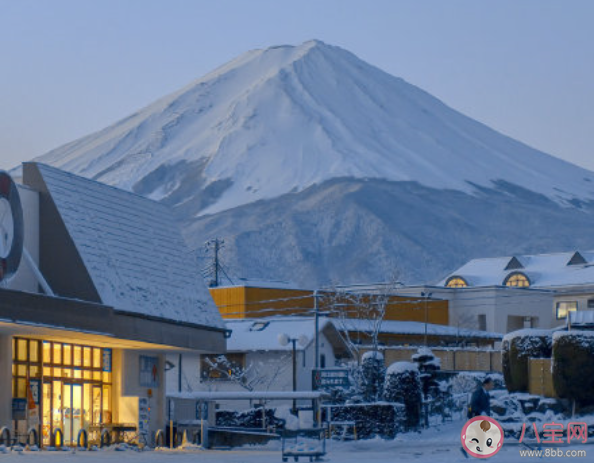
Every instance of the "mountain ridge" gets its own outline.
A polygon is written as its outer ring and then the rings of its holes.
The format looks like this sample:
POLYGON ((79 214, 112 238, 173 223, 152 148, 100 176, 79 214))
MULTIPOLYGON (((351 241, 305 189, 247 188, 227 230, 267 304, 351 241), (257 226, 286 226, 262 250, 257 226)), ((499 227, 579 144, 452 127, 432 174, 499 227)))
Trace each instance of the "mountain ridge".
MULTIPOLYGON (((167 200, 185 180, 186 168, 174 167, 182 161, 189 163, 204 188, 218 183, 217 195, 206 208, 194 211, 194 215, 213 213, 261 199, 269 199, 338 177, 377 178, 399 181, 418 181, 424 185, 474 192, 469 182, 489 187, 493 180, 505 180, 522 186, 525 180, 531 189, 563 202, 576 198, 594 199, 594 173, 528 147, 461 114, 426 92, 361 60, 346 50, 313 40, 298 46, 282 46, 250 51, 107 128, 47 153, 38 160, 126 189, 140 191, 156 200, 167 200), (145 179, 157 172, 159 181, 153 184, 145 179)), ((168 201, 173 205, 196 199, 194 194, 181 199, 177 194, 178 202, 168 201)))
POLYGON ((308 285, 378 280, 400 268, 406 281, 435 281, 467 259, 486 255, 541 252, 594 246, 587 230, 594 225, 594 173, 539 151, 499 133, 453 109, 425 91, 363 61, 350 52, 315 40, 296 46, 289 45, 252 50, 106 128, 58 148, 36 160, 158 200, 174 208, 183 223, 186 239, 194 249, 212 237, 227 237, 229 259, 237 276, 292 280, 308 285))

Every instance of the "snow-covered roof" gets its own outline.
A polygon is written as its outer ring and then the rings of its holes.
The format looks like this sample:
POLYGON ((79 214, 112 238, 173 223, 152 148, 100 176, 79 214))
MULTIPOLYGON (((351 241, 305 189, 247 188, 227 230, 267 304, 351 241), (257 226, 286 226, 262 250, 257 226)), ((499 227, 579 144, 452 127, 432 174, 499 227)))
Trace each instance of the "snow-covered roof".
POLYGON ((542 254, 473 259, 453 272, 439 284, 444 286, 451 277, 461 277, 471 286, 493 286, 504 285, 505 280, 510 274, 519 272, 524 274, 530 281, 530 287, 537 288, 542 288, 581 285, 594 284, 594 251, 573 251, 566 252, 542 254))
MULTIPOLYGON (((292 338, 308 340, 305 344, 296 342, 296 350, 303 350, 313 342, 315 335, 315 322, 313 317, 294 317, 281 316, 256 319, 247 319, 226 321, 227 329, 231 330, 231 334, 227 341, 227 351, 232 352, 263 351, 292 351, 292 344, 282 346, 279 341, 279 335, 286 334, 292 338)), ((319 323, 319 331, 323 332, 336 329, 331 320, 320 316, 319 323)))
MULTIPOLYGON (((453 326, 433 324, 427 324, 427 335, 432 336, 470 338, 500 339, 504 336, 499 333, 476 330, 464 329, 453 326)), ((384 320, 381 325, 380 332, 386 334, 415 335, 424 335, 425 331, 425 323, 412 321, 400 321, 384 320)), ((354 331, 358 329, 365 330, 369 328, 369 323, 363 320, 352 319, 344 320, 344 328, 354 331)), ((343 326, 339 325, 340 329, 343 326)))
POLYGON ((191 392, 168 393, 167 397, 171 399, 185 399, 210 401, 223 400, 310 400, 321 399, 330 395, 323 391, 235 391, 194 391, 191 392))
POLYGON ((169 208, 164 205, 131 193, 68 173, 42 164, 36 164, 51 197, 103 303, 117 310, 177 321, 220 328, 224 327, 221 317, 204 283, 200 277, 190 251, 185 245, 177 222, 169 208))

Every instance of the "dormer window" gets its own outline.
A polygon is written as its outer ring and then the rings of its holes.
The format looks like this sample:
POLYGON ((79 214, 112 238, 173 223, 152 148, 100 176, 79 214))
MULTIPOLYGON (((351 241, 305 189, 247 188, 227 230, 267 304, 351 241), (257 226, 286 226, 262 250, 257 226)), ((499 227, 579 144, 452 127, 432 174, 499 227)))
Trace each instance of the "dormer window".
POLYGON ((530 286, 530 281, 526 275, 520 272, 513 272, 507 276, 503 283, 505 286, 512 287, 516 287, 525 288, 530 286))
POLYGON ((576 251, 568 262, 566 266, 579 265, 583 265, 588 263, 586 259, 582 256, 582 254, 576 251))
POLYGON ((525 269, 524 268, 524 266, 517 257, 512 257, 505 268, 506 271, 511 270, 525 269))
POLYGON ((467 281, 463 278, 458 276, 451 276, 447 281, 445 286, 449 288, 460 288, 467 287, 468 285, 467 281))

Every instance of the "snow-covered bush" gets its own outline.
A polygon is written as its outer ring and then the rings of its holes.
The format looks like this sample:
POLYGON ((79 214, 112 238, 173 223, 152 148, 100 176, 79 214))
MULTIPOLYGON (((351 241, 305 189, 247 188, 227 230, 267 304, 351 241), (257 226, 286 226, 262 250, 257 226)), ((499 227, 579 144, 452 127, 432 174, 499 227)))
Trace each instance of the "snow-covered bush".
POLYGON ((368 438, 372 438, 377 436, 388 439, 393 439, 399 431, 404 430, 404 425, 406 418, 405 406, 398 403, 370 403, 368 404, 360 404, 342 405, 324 408, 324 414, 323 419, 333 422, 346 422, 350 421, 355 423, 357 437, 363 439, 368 438), (326 415, 331 407, 331 416, 326 415))
POLYGON ((419 370, 416 363, 408 362, 395 362, 387 369, 384 390, 384 400, 391 402, 398 402, 404 404, 406 408, 406 429, 417 429, 420 419, 420 411, 422 403, 422 388, 419 370))
POLYGON ((436 377, 436 372, 441 368, 441 362, 439 358, 435 356, 429 348, 425 347, 420 347, 417 352, 417 353, 412 356, 412 360, 418 365, 422 387, 422 391, 426 399, 433 397, 434 398, 438 395, 439 387, 436 377))
POLYGON ((559 397, 576 400, 579 405, 594 405, 594 332, 573 330, 553 333, 553 360, 552 371, 554 387, 559 397))
POLYGON ((360 380, 360 388, 362 396, 365 401, 371 402, 378 401, 382 395, 383 384, 385 379, 385 372, 384 357, 380 352, 374 351, 369 351, 362 356, 360 380))
POLYGON ((550 358, 552 349, 552 332, 547 330, 525 329, 510 333, 504 337, 502 345, 502 363, 503 373, 507 389, 511 392, 527 392, 529 380, 528 375, 528 360, 531 358, 550 358))
POLYGON ((266 426, 262 425, 263 412, 261 408, 253 408, 251 409, 242 411, 228 410, 216 410, 216 422, 217 426, 228 427, 235 427, 257 429, 261 429, 264 427, 273 426, 280 429, 284 428, 285 424, 285 420, 278 418, 275 414, 275 409, 265 409, 266 421, 266 426))

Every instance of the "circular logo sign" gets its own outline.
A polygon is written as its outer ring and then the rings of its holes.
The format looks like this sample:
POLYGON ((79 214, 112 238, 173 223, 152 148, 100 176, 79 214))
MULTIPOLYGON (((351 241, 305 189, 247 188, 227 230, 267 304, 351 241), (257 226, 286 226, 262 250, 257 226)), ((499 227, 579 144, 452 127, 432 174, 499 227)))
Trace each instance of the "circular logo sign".
POLYGON ((14 274, 17 270, 21 260, 23 249, 23 212, 17 187, 13 180, 6 172, 0 171, 0 281, 8 278, 14 274))
POLYGON ((504 438, 504 433, 500 424, 493 418, 486 416, 477 416, 467 421, 461 432, 461 442, 464 449, 468 454, 476 458, 488 458, 498 453, 502 446, 504 438))

